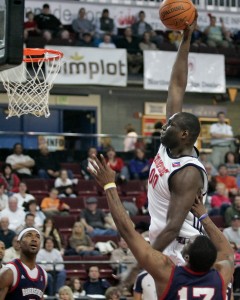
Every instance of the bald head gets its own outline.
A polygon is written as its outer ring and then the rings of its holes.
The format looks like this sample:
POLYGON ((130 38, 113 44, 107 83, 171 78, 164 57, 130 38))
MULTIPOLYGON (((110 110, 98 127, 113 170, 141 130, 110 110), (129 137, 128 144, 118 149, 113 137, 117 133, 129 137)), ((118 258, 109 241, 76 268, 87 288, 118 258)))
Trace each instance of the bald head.
POLYGON ((8 230, 9 222, 9 221, 8 217, 2 217, 0 221, 0 225, 2 230, 4 231, 8 230))
POLYGON ((15 196, 11 196, 9 199, 8 203, 9 205, 9 210, 13 212, 16 212, 18 207, 18 200, 15 196))

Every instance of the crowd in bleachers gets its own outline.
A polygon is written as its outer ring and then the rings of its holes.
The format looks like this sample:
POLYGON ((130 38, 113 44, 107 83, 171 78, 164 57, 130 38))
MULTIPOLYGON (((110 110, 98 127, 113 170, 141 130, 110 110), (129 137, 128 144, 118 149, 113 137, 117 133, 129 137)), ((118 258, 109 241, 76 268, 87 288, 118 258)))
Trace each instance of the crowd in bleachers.
MULTIPOLYGON (((48 273, 49 282, 46 292, 49 296, 55 295, 66 282, 70 286, 74 286, 73 282, 83 287, 74 292, 79 295, 94 293, 105 294, 108 287, 116 285, 129 271, 136 262, 126 244, 119 236, 108 207, 105 195, 92 178, 88 170, 91 165, 91 154, 98 155, 98 149, 94 147, 89 148, 87 157, 78 162, 58 162, 54 152, 49 152, 47 145, 42 145, 34 157, 26 154, 21 144, 17 143, 13 148, 13 153, 7 156, 1 165, 0 184, 0 240, 5 243, 6 250, 2 262, 6 262, 19 257, 19 250, 16 236, 24 228, 33 226, 41 231, 44 239, 37 259, 48 273), (90 277, 94 275, 96 279, 97 284, 93 284, 90 277)), ((129 131, 125 139, 132 139, 134 143, 128 148, 128 152, 117 153, 109 143, 103 152, 108 163, 116 172, 116 180, 118 184, 118 190, 124 207, 128 211, 137 230, 142 233, 147 233, 150 219, 147 207, 147 180, 154 153, 159 145, 159 139, 153 144, 146 145, 137 139, 137 134, 129 135, 129 131)), ((201 152, 200 159, 206 168, 209 180, 209 186, 206 204, 209 210, 209 214, 214 221, 224 232, 236 251, 236 259, 238 258, 240 243, 240 163, 237 151, 229 151, 230 144, 225 149, 224 160, 220 160, 219 165, 214 165, 209 154, 201 152)), ((239 290, 239 273, 236 267, 234 291, 239 290)), ((158 122, 154 136, 159 137, 158 133, 161 126, 158 122)))
MULTIPOLYGON (((142 73, 143 69, 143 50, 158 50, 176 51, 181 37, 181 33, 177 31, 155 31, 146 20, 144 11, 140 11, 137 19, 131 26, 124 29, 118 29, 113 18, 111 18, 108 8, 102 10, 102 15, 95 24, 86 18, 86 12, 84 7, 79 8, 78 17, 72 21, 72 25, 68 26, 63 26, 58 18, 55 17, 51 12, 49 4, 44 4, 41 13, 35 16, 31 11, 27 12, 27 20, 24 25, 25 30, 24 34, 26 46, 30 48, 42 48, 46 45, 79 46, 81 47, 118 48, 122 48, 127 50, 128 67, 129 73, 134 74, 142 73)), ((233 76, 239 75, 233 66, 239 63, 240 43, 240 31, 236 31, 232 32, 225 27, 223 19, 220 18, 220 26, 216 24, 216 17, 209 14, 209 25, 205 28, 197 28, 193 34, 191 51, 203 53, 217 53, 225 55, 227 65, 230 65, 230 71, 228 67, 226 75, 233 76)))

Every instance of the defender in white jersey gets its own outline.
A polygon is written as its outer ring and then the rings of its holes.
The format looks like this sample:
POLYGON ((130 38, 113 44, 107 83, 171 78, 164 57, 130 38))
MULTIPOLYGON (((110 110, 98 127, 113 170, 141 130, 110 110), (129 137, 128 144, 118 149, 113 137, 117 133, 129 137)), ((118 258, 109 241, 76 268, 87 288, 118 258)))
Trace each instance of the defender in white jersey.
POLYGON ((190 212, 192 206, 197 196, 206 194, 207 180, 206 173, 203 166, 198 160, 194 145, 200 133, 200 124, 198 118, 193 114, 182 112, 182 107, 183 99, 187 83, 188 71, 188 57, 192 32, 192 26, 189 30, 184 30, 182 39, 172 71, 169 85, 166 111, 167 123, 162 127, 160 139, 161 141, 161 146, 155 158, 150 171, 148 193, 149 210, 151 218, 150 233, 150 239, 155 249, 163 251, 173 259, 175 263, 179 263, 184 262, 180 252, 188 238, 201 232, 201 228, 200 224, 194 223, 195 219, 190 212))

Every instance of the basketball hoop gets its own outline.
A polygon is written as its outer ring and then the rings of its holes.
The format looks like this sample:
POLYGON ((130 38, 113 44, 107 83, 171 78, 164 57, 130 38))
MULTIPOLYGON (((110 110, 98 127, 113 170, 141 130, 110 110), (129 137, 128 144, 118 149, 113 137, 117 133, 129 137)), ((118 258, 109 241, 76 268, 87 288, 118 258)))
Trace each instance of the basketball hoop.
POLYGON ((9 111, 7 118, 14 116, 18 116, 19 117, 24 114, 32 114, 38 117, 42 116, 49 117, 50 115, 48 98, 49 100, 49 92, 53 85, 55 79, 60 70, 61 64, 61 58, 63 57, 63 53, 57 50, 45 49, 25 48, 24 51, 23 63, 19 66, 15 68, 0 72, 0 77, 7 92, 9 100, 8 112, 9 111))

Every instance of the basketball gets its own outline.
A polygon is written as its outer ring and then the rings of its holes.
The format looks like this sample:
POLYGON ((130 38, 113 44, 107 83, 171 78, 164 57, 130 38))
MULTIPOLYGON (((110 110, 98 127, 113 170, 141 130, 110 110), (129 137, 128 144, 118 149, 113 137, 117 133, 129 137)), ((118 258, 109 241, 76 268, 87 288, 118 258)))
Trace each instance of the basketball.
POLYGON ((161 4, 159 9, 159 13, 160 19, 165 26, 169 29, 174 30, 181 30, 185 29, 186 25, 185 24, 187 21, 190 25, 193 23, 195 16, 195 11, 196 11, 195 7, 192 2, 193 1, 187 0, 180 1, 174 0, 164 0, 161 4))

